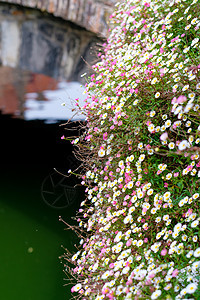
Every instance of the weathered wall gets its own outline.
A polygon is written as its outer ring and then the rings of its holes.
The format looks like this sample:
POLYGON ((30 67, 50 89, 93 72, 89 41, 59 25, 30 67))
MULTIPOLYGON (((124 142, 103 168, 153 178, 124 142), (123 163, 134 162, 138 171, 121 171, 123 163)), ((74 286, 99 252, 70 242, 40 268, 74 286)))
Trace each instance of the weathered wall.
POLYGON ((113 10, 113 7, 117 0, 8 0, 3 2, 17 4, 26 7, 36 8, 42 11, 45 11, 51 13, 55 16, 61 17, 65 20, 70 21, 83 27, 90 31, 106 36, 107 35, 108 27, 107 23, 109 16, 113 10))
POLYGON ((97 42, 101 42, 94 33, 87 31, 82 28, 57 18, 52 17, 37 10, 18 7, 15 5, 4 4, 0 3, 0 63, 4 66, 9 66, 47 75, 54 77, 61 77, 70 80, 76 80, 81 81, 80 75, 88 71, 87 64, 83 61, 86 60, 89 64, 93 64, 96 59, 95 50, 95 46, 97 42))

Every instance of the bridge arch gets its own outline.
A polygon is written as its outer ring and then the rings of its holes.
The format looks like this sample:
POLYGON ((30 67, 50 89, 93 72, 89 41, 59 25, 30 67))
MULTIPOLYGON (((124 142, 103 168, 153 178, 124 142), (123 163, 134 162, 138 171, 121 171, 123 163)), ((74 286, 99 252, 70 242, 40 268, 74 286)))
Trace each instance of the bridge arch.
MULTIPOLYGON (((95 51, 95 45, 102 42, 101 37, 94 32, 88 30, 74 23, 70 22, 38 9, 29 8, 7 2, 14 2, 15 1, 5 1, 0 3, 0 61, 1 65, 27 70, 37 73, 41 73, 53 77, 61 77, 70 80, 82 81, 80 75, 89 70, 84 61, 93 64, 97 58, 95 51)), ((16 1, 15 2, 22 2, 28 5, 28 2, 32 4, 37 1, 16 1)))
POLYGON ((24 7, 38 9, 44 12, 50 13, 57 17, 60 17, 66 21, 70 21, 92 32, 102 35, 106 36, 108 30, 108 26, 107 22, 110 15, 117 0, 4 0, 3 3, 7 3, 16 4, 24 7))

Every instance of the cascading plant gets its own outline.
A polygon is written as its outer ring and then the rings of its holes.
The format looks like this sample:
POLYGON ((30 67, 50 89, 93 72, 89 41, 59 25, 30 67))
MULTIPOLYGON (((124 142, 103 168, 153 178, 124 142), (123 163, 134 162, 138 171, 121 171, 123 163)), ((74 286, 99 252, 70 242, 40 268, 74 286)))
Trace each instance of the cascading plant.
POLYGON ((125 0, 116 5, 116 9, 111 18, 112 29, 106 44, 100 55, 101 61, 93 66, 94 73, 85 87, 86 99, 81 111, 87 115, 87 130, 76 142, 77 152, 85 150, 87 154, 84 159, 86 170, 82 176, 83 184, 87 186, 86 193, 86 200, 82 202, 77 218, 79 229, 82 235, 78 251, 72 257, 66 254, 66 258, 73 266, 69 270, 77 282, 72 288, 75 298, 88 299, 124 299, 199 299, 200 289, 200 242, 199 238, 200 178, 200 61, 200 2, 196 0, 146 0, 125 0))

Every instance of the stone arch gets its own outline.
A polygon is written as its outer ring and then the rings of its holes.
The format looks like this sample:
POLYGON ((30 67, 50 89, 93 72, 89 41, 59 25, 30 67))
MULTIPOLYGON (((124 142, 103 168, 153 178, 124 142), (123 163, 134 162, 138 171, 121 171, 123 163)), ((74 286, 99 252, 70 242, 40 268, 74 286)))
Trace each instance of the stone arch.
POLYGON ((109 15, 112 13, 114 5, 118 0, 5 0, 2 2, 7 3, 16 4, 24 7, 38 9, 43 12, 47 12, 68 21, 70 21, 90 31, 101 35, 106 36, 108 31, 108 24, 109 15))

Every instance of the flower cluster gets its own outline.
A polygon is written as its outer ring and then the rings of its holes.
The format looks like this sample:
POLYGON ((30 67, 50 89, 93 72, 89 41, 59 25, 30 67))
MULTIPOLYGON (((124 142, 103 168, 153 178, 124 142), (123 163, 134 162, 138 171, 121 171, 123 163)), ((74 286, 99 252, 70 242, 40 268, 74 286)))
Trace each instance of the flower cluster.
POLYGON ((86 172, 82 176, 83 184, 87 185, 85 201, 81 203, 81 207, 77 218, 80 229, 85 233, 80 241, 79 251, 73 255, 70 261, 74 266, 70 271, 78 282, 71 290, 82 299, 125 299, 199 299, 200 259, 199 221, 200 195, 200 103, 200 20, 199 16, 200 4, 198 0, 125 0, 117 4, 116 10, 111 17, 112 29, 107 42, 99 54, 101 61, 93 66, 94 73, 85 87, 86 99, 82 111, 87 115, 87 131, 75 142, 77 149, 87 149, 88 156, 85 160, 86 172))

